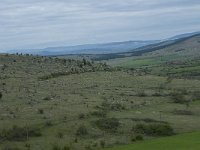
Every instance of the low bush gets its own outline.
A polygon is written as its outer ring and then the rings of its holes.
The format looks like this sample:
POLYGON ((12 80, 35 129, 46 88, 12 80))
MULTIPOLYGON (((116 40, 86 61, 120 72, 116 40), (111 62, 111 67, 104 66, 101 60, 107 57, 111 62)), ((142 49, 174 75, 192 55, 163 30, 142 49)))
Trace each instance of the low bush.
POLYGON ((184 93, 178 92, 174 92, 170 93, 172 99, 174 103, 176 103, 183 104, 187 102, 187 99, 186 101, 184 93))
POLYGON ((146 97, 147 95, 144 91, 140 91, 137 95, 137 96, 142 97, 146 97))
POLYGON ((43 100, 47 101, 51 100, 51 97, 47 96, 48 97, 44 97, 43 100))
POLYGON ((44 110, 42 109, 38 109, 38 113, 40 114, 44 114, 44 110))
POLYGON ((100 119, 95 122, 95 123, 97 126, 99 128, 103 130, 112 131, 110 132, 115 132, 118 128, 120 125, 119 120, 115 118, 102 118, 104 119, 100 119))
POLYGON ((162 95, 162 94, 158 92, 156 92, 151 95, 157 97, 163 96, 162 95))
POLYGON ((124 110, 125 109, 125 105, 124 107, 121 103, 111 103, 107 101, 103 101, 105 102, 102 102, 101 107, 104 111, 110 110, 117 111, 124 110))
POLYGON ((142 121, 146 123, 168 123, 164 121, 159 121, 154 119, 148 118, 132 118, 131 120, 135 122, 141 122, 142 121))
POLYGON ((99 117, 105 118, 107 114, 106 111, 93 111, 95 112, 91 112, 91 115, 99 117))
POLYGON ((88 134, 87 128, 83 125, 79 126, 79 127, 76 132, 76 135, 79 136, 84 136, 88 134))
POLYGON ((173 128, 168 124, 137 124, 137 125, 133 127, 133 131, 140 134, 145 134, 151 136, 169 136, 174 134, 173 128))
POLYGON ((85 118, 85 114, 81 113, 82 114, 79 114, 78 118, 80 119, 84 119, 85 118))
POLYGON ((141 135, 137 135, 131 138, 132 143, 133 142, 137 141, 141 141, 144 140, 143 136, 141 135))
POLYGON ((143 136, 142 135, 138 135, 135 137, 136 141, 140 141, 144 140, 143 136))
POLYGON ((49 120, 45 122, 45 126, 48 127, 53 126, 53 125, 52 121, 49 120))
POLYGON ((57 135, 58 138, 62 139, 64 136, 62 132, 58 132, 57 135))
POLYGON ((105 141, 103 140, 100 141, 100 145, 103 149, 105 146, 105 141))
POLYGON ((0 139, 1 141, 5 140, 12 141, 16 141, 27 140, 29 136, 30 137, 36 137, 41 136, 41 133, 39 129, 35 128, 27 127, 22 127, 14 126, 10 129, 6 130, 2 130, 0 133, 0 139))
POLYGON ((3 96, 3 95, 0 91, 0 100, 3 96))
POLYGON ((193 115, 193 112, 188 110, 178 110, 176 109, 172 112, 176 115, 193 115))

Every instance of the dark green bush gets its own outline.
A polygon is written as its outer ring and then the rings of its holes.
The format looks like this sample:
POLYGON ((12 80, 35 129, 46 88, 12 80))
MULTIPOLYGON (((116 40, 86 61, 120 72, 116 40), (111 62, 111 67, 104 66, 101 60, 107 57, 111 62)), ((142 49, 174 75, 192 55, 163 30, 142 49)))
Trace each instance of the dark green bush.
POLYGON ((84 119, 85 118, 85 114, 81 113, 82 114, 79 114, 78 118, 80 119, 84 119))
POLYGON ((102 111, 104 110, 100 111, 97 111, 91 112, 91 115, 99 117, 105 118, 107 114, 106 111, 102 111))
POLYGON ((44 110, 42 109, 38 109, 38 113, 40 114, 44 114, 44 110))
POLYGON ((104 119, 100 119, 95 122, 98 128, 103 129, 101 130, 116 131, 120 125, 119 120, 115 118, 102 118, 104 119))
POLYGON ((189 110, 178 110, 176 109, 172 112, 176 115, 193 115, 193 112, 189 110))
POLYGON ((84 136, 88 134, 87 128, 83 125, 82 125, 77 129, 76 134, 78 136, 84 136))
POLYGON ((103 140, 100 141, 100 145, 103 149, 105 146, 105 141, 103 140))
POLYGON ((137 124, 137 125, 133 127, 134 132, 142 134, 144 134, 152 136, 169 136, 174 134, 173 128, 168 124, 137 124))
POLYGON ((0 100, 3 96, 3 95, 0 91, 0 100))
POLYGON ((136 141, 142 141, 144 139, 142 135, 138 135, 135 137, 136 141))
POLYGON ((44 97, 43 100, 47 101, 51 100, 51 97, 47 96, 48 97, 44 97))
POLYGON ((187 100, 185 98, 185 92, 181 91, 176 91, 171 93, 170 94, 172 99, 174 103, 178 103, 183 104, 187 102, 187 100))
POLYGON ((58 132, 57 135, 58 138, 62 139, 64 136, 62 132, 58 132))
POLYGON ((10 129, 6 130, 2 130, 0 133, 0 140, 16 141, 26 140, 28 136, 29 137, 36 137, 41 136, 41 133, 39 129, 35 128, 27 127, 22 127, 14 126, 10 129))
POLYGON ((53 125, 52 121, 49 120, 45 122, 45 126, 48 127, 53 126, 53 125))
POLYGON ((146 97, 147 96, 145 92, 143 91, 139 91, 141 92, 138 92, 137 96, 142 97, 146 97))

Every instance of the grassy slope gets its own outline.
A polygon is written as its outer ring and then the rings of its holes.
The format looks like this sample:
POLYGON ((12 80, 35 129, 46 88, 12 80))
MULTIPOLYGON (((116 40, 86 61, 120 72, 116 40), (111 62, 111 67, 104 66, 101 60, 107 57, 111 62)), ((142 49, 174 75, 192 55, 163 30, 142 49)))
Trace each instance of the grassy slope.
POLYGON ((118 66, 126 68, 147 68, 151 70, 151 73, 156 74, 167 75, 165 74, 171 75, 169 74, 176 76, 184 76, 197 77, 200 73, 199 64, 200 66, 200 36, 195 36, 183 42, 158 50, 148 53, 144 54, 141 56, 128 57, 119 59, 112 59, 114 60, 107 61, 107 63, 113 66, 118 66))
POLYGON ((200 140, 199 142, 200 136, 200 132, 193 132, 195 133, 183 134, 171 137, 161 138, 159 139, 149 140, 142 142, 137 142, 137 143, 125 146, 120 146, 112 148, 104 149, 107 150, 199 150, 200 148, 200 140))
MULTIPOLYGON (((140 76, 134 76, 125 72, 120 71, 110 72, 103 71, 99 72, 89 72, 78 74, 73 74, 66 76, 60 76, 46 80, 38 80, 38 77, 46 75, 56 72, 65 71, 72 67, 76 68, 80 66, 74 61, 66 62, 70 64, 64 64, 57 60, 53 60, 46 58, 27 56, 16 56, 0 56, 0 69, 6 64, 6 68, 0 72, 0 90, 3 96, 0 102, 0 131, 11 128, 14 125, 24 127, 27 125, 30 127, 37 127, 41 128, 42 137, 30 137, 28 141, 6 141, 0 142, 0 149, 2 149, 7 145, 13 145, 20 148, 20 150, 27 150, 26 143, 30 144, 32 150, 41 150, 52 149, 52 145, 57 144, 61 147, 68 145, 73 149, 78 150, 87 149, 86 146, 91 146, 97 143, 95 149, 100 147, 100 141, 103 140, 106 142, 106 146, 114 145, 117 143, 128 144, 131 142, 132 130, 133 125, 140 123, 145 123, 139 119, 149 118, 160 122, 160 111, 162 115, 161 121, 166 121, 174 128, 176 133, 190 132, 199 130, 200 126, 200 103, 191 103, 189 110, 192 111, 193 115, 177 115, 173 114, 174 109, 186 110, 185 104, 174 104, 169 94, 174 91, 178 91, 186 89, 189 93, 185 96, 191 97, 193 92, 199 92, 200 80, 174 79, 167 84, 167 77, 160 77, 152 75, 140 76), (116 133, 111 133, 101 130, 92 123, 100 118, 91 114, 91 112, 100 110, 98 108, 105 100, 112 104, 120 104, 126 108, 122 110, 109 110, 107 113, 107 118, 115 117, 119 119, 120 125, 116 133), (84 137, 80 137, 76 135, 76 130, 81 125, 85 125, 88 131, 88 135, 84 137), (141 92, 147 93, 143 98, 137 95, 141 92), (59 131, 63 134, 63 138, 58 138, 59 131), (45 125, 49 120, 53 124, 50 126, 45 125), (83 113, 85 117, 81 119, 78 116, 83 113), (38 112, 39 109, 43 109, 43 113, 38 112), (160 96, 153 95, 159 92, 160 96), (50 97, 45 101, 44 97, 50 97), (135 122, 135 118, 140 120, 135 122), (77 137, 78 142, 74 142, 77 137)), ((91 66, 84 66, 89 70, 91 66)))

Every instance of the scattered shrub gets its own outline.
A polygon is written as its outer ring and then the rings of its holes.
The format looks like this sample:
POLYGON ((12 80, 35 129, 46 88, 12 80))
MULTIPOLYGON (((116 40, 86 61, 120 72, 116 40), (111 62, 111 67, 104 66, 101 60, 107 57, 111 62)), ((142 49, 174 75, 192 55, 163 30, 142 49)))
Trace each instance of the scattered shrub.
POLYGON ((81 113, 82 114, 79 114, 78 118, 80 119, 84 119, 85 118, 85 114, 81 113))
POLYGON ((179 110, 175 109, 173 112, 174 114, 179 115, 193 115, 192 111, 186 110, 179 110))
POLYGON ((132 143, 133 142, 137 141, 136 140, 135 137, 131 138, 132 143))
POLYGON ((78 139, 76 137, 74 140, 75 143, 78 143, 78 139))
POLYGON ((41 136, 41 134, 40 130, 36 128, 24 127, 13 126, 11 129, 7 130, 2 130, 0 133, 0 140, 16 141, 27 140, 28 137, 36 137, 41 136))
POLYGON ((38 113, 40 114, 44 114, 44 110, 42 109, 38 109, 38 113))
POLYGON ((183 95, 179 94, 174 94, 172 97, 172 98, 174 102, 174 103, 178 103, 182 104, 185 103, 185 100, 183 95))
POLYGON ((125 106, 123 106, 123 105, 119 103, 115 103, 111 105, 110 108, 112 110, 118 111, 119 110, 125 110, 125 106))
POLYGON ((53 125, 53 123, 52 122, 48 120, 48 121, 45 122, 45 126, 49 127, 53 125))
POLYGON ((91 112, 91 115, 99 117, 105 118, 107 114, 106 111, 93 111, 95 112, 91 112))
POLYGON ((105 146, 105 141, 103 140, 100 141, 100 145, 103 149, 105 146))
POLYGON ((133 118, 130 120, 137 122, 141 122, 142 121, 146 123, 168 123, 164 121, 159 121, 154 119, 148 118, 133 118))
POLYGON ((62 132, 58 132, 57 135, 58 138, 62 139, 64 136, 62 132))
POLYGON ((174 92, 170 93, 170 94, 172 98, 174 103, 176 103, 183 104, 187 102, 187 100, 185 98, 185 94, 184 90, 182 91, 174 92))
POLYGON ((147 96, 145 92, 144 91, 140 91, 137 95, 137 96, 142 97, 143 97, 147 96))
POLYGON ((51 100, 51 97, 47 96, 48 97, 44 97, 43 100, 47 101, 51 100))
POLYGON ((0 91, 0 100, 3 96, 3 95, 0 91))
POLYGON ((76 134, 76 135, 80 136, 84 136, 88 134, 87 128, 83 125, 82 125, 77 129, 76 134))
POLYGON ((137 141, 141 141, 144 140, 143 136, 141 135, 137 135, 131 138, 132 143, 133 142, 137 141))
POLYGON ((161 93, 157 92, 156 92, 151 95, 157 97, 162 96, 161 93))
POLYGON ((138 141, 142 141, 144 139, 142 135, 138 135, 134 138, 138 141))
POLYGON ((102 118, 104 119, 100 119, 95 122, 98 128, 103 129, 101 130, 116 131, 117 130, 120 124, 118 119, 114 118, 102 118))
POLYGON ((134 132, 142 134, 144 134, 152 136, 169 136, 174 134, 173 128, 168 124, 137 124, 137 125, 133 127, 134 132))

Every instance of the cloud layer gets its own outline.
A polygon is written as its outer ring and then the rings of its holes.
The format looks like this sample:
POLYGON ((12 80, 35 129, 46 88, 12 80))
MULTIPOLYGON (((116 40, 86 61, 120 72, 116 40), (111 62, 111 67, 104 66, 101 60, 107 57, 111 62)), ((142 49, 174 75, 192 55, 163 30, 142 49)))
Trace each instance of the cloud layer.
POLYGON ((11 49, 28 48, 39 48, 53 46, 71 45, 91 43, 98 43, 115 41, 134 40, 157 39, 165 38, 177 34, 188 32, 199 31, 200 29, 200 0, 140 0, 82 0, 19 0, 1 0, 0 11, 0 51, 11 49))

